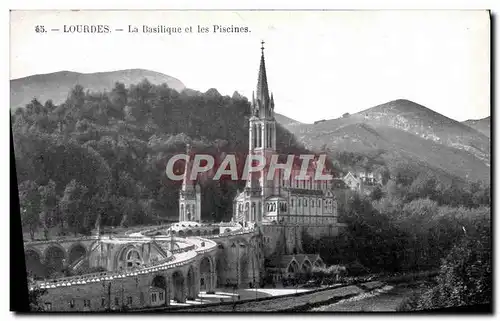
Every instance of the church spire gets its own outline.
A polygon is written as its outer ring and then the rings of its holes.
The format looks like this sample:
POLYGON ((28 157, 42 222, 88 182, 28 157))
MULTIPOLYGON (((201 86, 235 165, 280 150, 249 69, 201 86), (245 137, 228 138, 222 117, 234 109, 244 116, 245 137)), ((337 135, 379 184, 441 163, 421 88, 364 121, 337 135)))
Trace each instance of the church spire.
POLYGON ((193 189, 193 181, 192 183, 190 179, 191 169, 191 164, 190 160, 191 156, 191 145, 188 143, 186 146, 186 155, 188 156, 188 160, 185 163, 185 167, 183 176, 182 191, 187 191, 193 189))
POLYGON ((257 87, 257 100, 260 100, 260 103, 264 105, 269 101, 269 95, 267 79, 265 64, 264 51, 264 41, 261 41, 262 46, 261 49, 262 52, 261 57, 257 87))

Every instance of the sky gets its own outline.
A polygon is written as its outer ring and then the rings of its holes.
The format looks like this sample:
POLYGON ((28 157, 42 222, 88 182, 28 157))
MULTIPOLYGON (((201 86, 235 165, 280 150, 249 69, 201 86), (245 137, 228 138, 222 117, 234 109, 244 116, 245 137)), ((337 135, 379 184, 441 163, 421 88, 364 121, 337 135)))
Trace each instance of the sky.
POLYGON ((274 93, 275 111, 299 121, 309 123, 322 119, 336 118, 347 112, 354 113, 396 99, 408 99, 458 121, 490 117, 490 23, 487 11, 435 11, 388 11, 77 11, 12 11, 11 16, 11 51, 10 78, 15 79, 31 75, 67 70, 86 73, 135 68, 149 69, 178 78, 189 88, 201 91, 216 88, 222 95, 231 95, 235 90, 250 98, 256 86, 261 49, 261 39, 265 41, 265 54, 269 89, 274 93), (107 24, 113 32, 101 34, 63 33, 64 26, 107 24), (128 33, 129 25, 142 29, 143 25, 182 28, 182 33, 162 34, 128 33), (249 33, 227 33, 213 32, 214 25, 229 27, 248 27, 249 33), (198 26, 209 27, 209 33, 197 33, 198 26), (47 33, 36 33, 35 26, 45 26, 47 33), (184 31, 191 26, 193 33, 184 31), (125 30, 121 32, 113 31, 120 28, 125 30), (50 31, 54 27, 61 31, 50 31))

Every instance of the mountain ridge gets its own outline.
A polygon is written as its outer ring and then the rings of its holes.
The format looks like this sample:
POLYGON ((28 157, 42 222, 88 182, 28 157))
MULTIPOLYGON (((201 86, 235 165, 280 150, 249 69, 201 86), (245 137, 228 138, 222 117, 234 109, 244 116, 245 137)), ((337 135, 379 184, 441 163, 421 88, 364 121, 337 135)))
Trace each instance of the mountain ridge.
MULTIPOLYGON (((354 114, 345 114, 340 118, 318 121, 312 124, 304 123, 275 112, 275 120, 290 132, 307 148, 314 150, 324 150, 366 152, 382 149, 386 151, 385 157, 391 162, 398 157, 404 157, 408 161, 428 162, 430 167, 445 171, 455 176, 488 179, 490 162, 490 138, 471 126, 471 121, 459 122, 438 113, 424 106, 405 99, 397 99, 392 101, 369 108, 354 114), (439 155, 444 158, 449 158, 448 164, 439 160, 439 155), (467 169, 474 169, 472 175, 467 174, 467 169)), ((65 100, 68 93, 80 76, 88 80, 79 82, 84 88, 93 91, 110 91, 116 82, 121 82, 128 86, 145 78, 156 84, 165 82, 176 91, 182 91, 189 95, 200 96, 201 92, 187 88, 180 80, 167 75, 143 69, 126 69, 117 71, 83 74, 70 71, 62 71, 49 74, 37 75, 11 80, 11 98, 16 96, 12 92, 22 95, 21 99, 27 103, 35 96, 41 101, 51 99, 57 104, 65 100), (47 86, 47 77, 51 82, 49 89, 38 95, 36 91, 47 86)), ((220 96, 216 88, 209 88, 205 94, 220 96)), ((244 97, 235 91, 233 97, 244 97)))
POLYGON ((490 116, 480 119, 471 119, 461 122, 465 125, 475 129, 484 134, 485 136, 490 137, 491 135, 491 116, 490 116))
POLYGON ((10 80, 10 107, 13 108, 23 107, 34 98, 43 102, 50 99, 56 104, 63 102, 66 98, 68 93, 75 85, 80 84, 87 90, 98 92, 103 91, 109 91, 113 88, 116 81, 120 81, 127 86, 138 83, 145 78, 153 84, 157 84, 166 83, 169 87, 174 89, 179 92, 187 88, 179 79, 165 74, 150 70, 136 68, 111 71, 88 73, 82 73, 66 70, 44 74, 38 74, 10 80), (31 94, 26 95, 27 91, 31 94))
POLYGON ((400 156, 411 162, 415 161, 426 162, 432 167, 444 170, 451 174, 464 178, 489 180, 490 152, 490 139, 479 131, 466 125, 438 113, 424 106, 405 99, 397 99, 392 101, 369 108, 354 114, 346 114, 342 117, 309 124, 302 124, 295 126, 283 125, 290 131, 308 148, 315 150, 323 150, 365 153, 369 153, 375 150, 385 150, 387 159, 395 159, 395 151, 403 152, 400 156), (436 155, 449 160, 443 163, 436 155))

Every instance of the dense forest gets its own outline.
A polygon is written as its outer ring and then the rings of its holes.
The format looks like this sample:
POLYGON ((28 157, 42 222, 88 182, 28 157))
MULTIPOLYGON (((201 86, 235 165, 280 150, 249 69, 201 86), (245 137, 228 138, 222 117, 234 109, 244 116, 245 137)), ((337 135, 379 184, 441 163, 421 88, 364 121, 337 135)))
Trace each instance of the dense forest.
POLYGON ((431 175, 420 174, 412 178, 402 175, 391 178, 383 187, 378 187, 368 196, 362 196, 348 192, 347 197, 339 198, 339 211, 342 221, 349 226, 343 233, 334 237, 326 237, 316 240, 304 236, 304 251, 318 251, 327 264, 349 266, 349 273, 383 273, 397 273, 410 274, 422 271, 439 271, 439 275, 422 295, 416 295, 403 304, 402 310, 428 309, 464 305, 490 303, 492 295, 491 242, 491 212, 490 187, 479 183, 468 183, 462 187, 450 186, 441 184, 431 175))
MULTIPOLYGON (((194 151, 219 155, 231 153, 245 157, 248 146, 248 120, 250 113, 250 105, 247 99, 235 92, 233 97, 222 96, 213 88, 204 93, 188 90, 179 93, 165 85, 154 85, 145 80, 128 88, 118 82, 111 92, 91 93, 78 85, 73 88, 65 102, 57 106, 50 101, 43 103, 34 99, 25 108, 16 110, 12 115, 12 124, 23 229, 34 238, 37 231, 44 230, 47 237, 50 230, 57 229, 58 234, 73 233, 77 234, 90 232, 98 218, 101 224, 109 226, 128 226, 153 223, 158 218, 176 220, 180 182, 168 180, 165 174, 166 163, 172 155, 185 151, 186 144, 190 143, 194 151)), ((214 221, 230 220, 232 208, 232 199, 243 182, 206 180, 202 183, 202 219, 214 221)), ((289 132, 277 124, 277 148, 281 154, 306 152, 289 132)))

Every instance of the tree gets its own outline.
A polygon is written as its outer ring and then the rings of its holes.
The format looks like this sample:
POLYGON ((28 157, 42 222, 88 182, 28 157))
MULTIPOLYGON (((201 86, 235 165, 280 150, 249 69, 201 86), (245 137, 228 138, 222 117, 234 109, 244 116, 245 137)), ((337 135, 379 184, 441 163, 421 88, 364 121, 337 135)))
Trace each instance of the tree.
POLYGON ((29 230, 31 240, 34 240, 34 235, 37 229, 40 224, 40 195, 38 191, 38 187, 35 182, 30 180, 22 182, 19 186, 19 195, 22 225, 29 230))
POLYGON ((56 184, 53 180, 49 180, 48 184, 44 186, 40 186, 38 189, 40 196, 40 222, 44 229, 44 234, 46 239, 48 239, 48 228, 54 226, 55 220, 54 214, 55 212, 55 208, 57 205, 56 184))
POLYGON ((29 290, 28 296, 30 311, 35 312, 43 311, 45 310, 41 302, 41 297, 47 293, 47 289, 42 289, 38 287, 35 287, 29 290))
POLYGON ((385 195, 380 187, 381 186, 376 186, 372 192, 371 195, 372 200, 379 200, 385 195))
POLYGON ((44 108, 45 106, 45 108, 48 112, 52 112, 56 107, 53 102, 52 99, 48 99, 45 103, 44 108))
POLYGON ((124 108, 127 104, 127 89, 126 89, 124 84, 116 81, 115 85, 110 94, 110 98, 112 106, 116 112, 115 116, 116 115, 119 117, 122 113, 124 108))
POLYGON ((74 234, 76 235, 84 225, 84 221, 87 214, 86 199, 88 188, 80 184, 74 179, 65 187, 63 196, 60 201, 59 205, 64 214, 65 221, 69 227, 73 230, 74 234))
POLYGON ((38 114, 40 114, 44 109, 43 105, 35 98, 33 98, 30 103, 26 105, 26 110, 29 115, 38 114))
POLYGON ((83 106, 85 102, 85 94, 84 87, 78 84, 74 86, 74 87, 70 92, 68 96, 68 98, 66 104, 77 109, 81 109, 83 106))
POLYGON ((491 241, 488 235, 481 239, 481 240, 465 237, 459 244, 455 245, 443 262, 437 280, 438 284, 420 298, 418 309, 427 309, 491 303, 492 295, 491 241))

